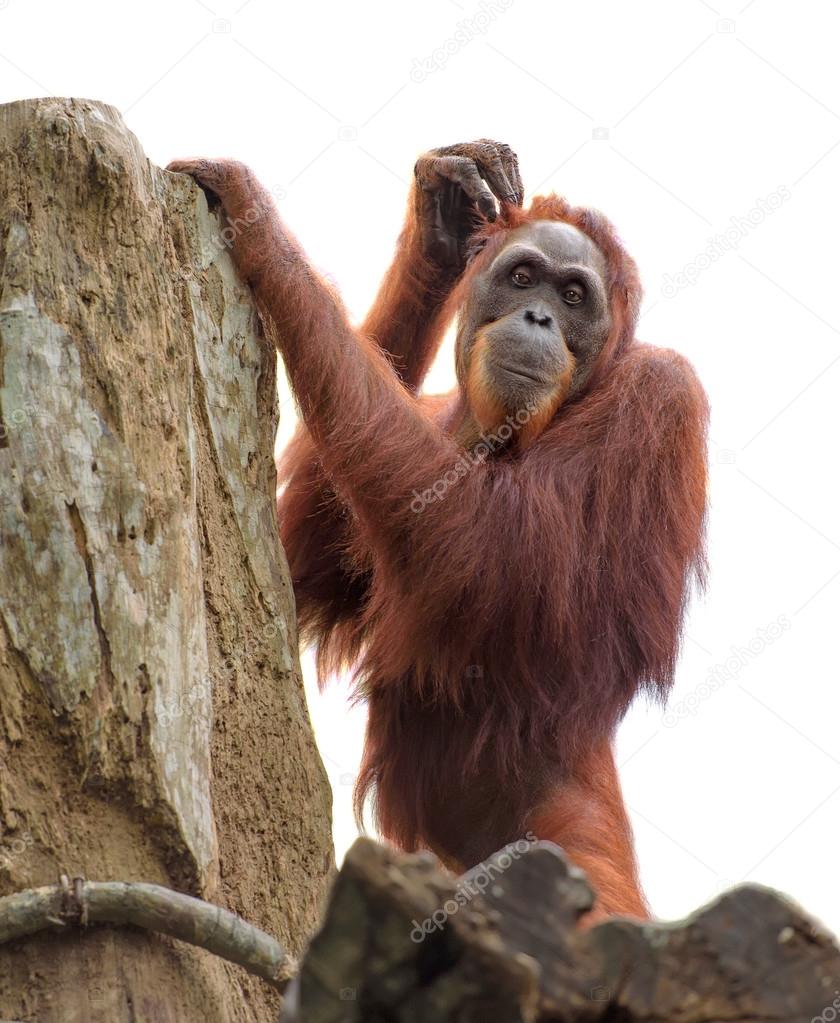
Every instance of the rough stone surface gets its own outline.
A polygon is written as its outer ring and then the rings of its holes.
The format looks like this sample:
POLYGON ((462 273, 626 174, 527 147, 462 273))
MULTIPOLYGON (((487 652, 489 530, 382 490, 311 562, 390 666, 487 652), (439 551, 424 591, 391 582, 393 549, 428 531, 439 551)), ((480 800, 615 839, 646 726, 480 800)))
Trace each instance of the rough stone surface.
MULTIPOLYGON (((99 880, 138 880, 168 885, 234 909, 297 952, 313 926, 332 866, 329 790, 311 733, 297 661, 292 592, 275 525, 273 444, 277 423, 274 352, 262 337, 250 296, 235 274, 215 216, 192 181, 152 166, 114 108, 83 100, 41 99, 0 106, 0 894, 55 881, 60 871, 99 880)), ((92 930, 82 941, 41 937, 0 953, 0 1017, 38 1021, 262 1020, 274 996, 258 983, 202 954, 144 935, 92 930)))

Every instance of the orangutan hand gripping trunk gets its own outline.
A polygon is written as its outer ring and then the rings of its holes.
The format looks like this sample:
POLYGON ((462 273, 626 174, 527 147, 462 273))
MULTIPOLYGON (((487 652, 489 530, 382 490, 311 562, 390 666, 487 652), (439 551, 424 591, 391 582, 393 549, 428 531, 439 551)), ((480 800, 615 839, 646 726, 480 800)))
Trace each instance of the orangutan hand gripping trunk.
POLYGON ((355 794, 358 813, 370 794, 381 834, 405 850, 427 847, 453 868, 465 869, 524 834, 555 841, 588 872, 599 898, 593 918, 607 914, 647 915, 612 749, 616 728, 636 692, 665 696, 673 680, 685 607, 692 583, 705 583, 707 399, 689 363, 675 352, 640 344, 634 335, 641 294, 637 271, 605 217, 553 195, 534 199, 526 211, 516 158, 508 147, 484 141, 432 151, 420 158, 394 263, 364 324, 354 331, 334 292, 317 276, 250 171, 235 161, 185 160, 172 164, 218 196, 235 235, 234 254, 285 362, 304 422, 281 462, 280 532, 293 572, 302 637, 317 642, 320 673, 352 666, 356 692, 370 707, 364 759, 355 794), (449 322, 457 314, 457 387, 449 396, 427 397, 416 394, 449 322))

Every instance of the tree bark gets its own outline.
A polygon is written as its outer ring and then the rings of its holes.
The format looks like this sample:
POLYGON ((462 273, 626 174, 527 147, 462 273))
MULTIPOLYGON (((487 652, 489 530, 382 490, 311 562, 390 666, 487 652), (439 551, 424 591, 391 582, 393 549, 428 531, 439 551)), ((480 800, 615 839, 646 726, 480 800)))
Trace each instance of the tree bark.
POLYGON ((840 946, 821 924, 780 893, 753 884, 735 887, 682 921, 641 923, 617 917, 585 930, 577 925, 595 899, 583 874, 551 843, 516 842, 458 879, 443 874, 429 856, 401 856, 366 839, 359 839, 346 855, 322 925, 288 991, 280 1023, 421 1023, 729 1023, 832 1023, 840 1010, 840 946))
MULTIPOLYGON (((332 870, 329 789, 311 732, 297 659, 293 596, 275 525, 273 444, 277 423, 275 354, 263 338, 249 293, 236 276, 216 217, 195 184, 151 165, 115 109, 94 101, 41 99, 0 106, 0 895, 55 882, 60 874, 165 885, 229 908, 275 937, 295 955, 312 929, 332 870)), ((76 937, 35 935, 0 949, 0 1018, 74 1023, 254 1021, 273 1017, 278 995, 241 970, 167 938, 129 930, 93 927, 76 937)))

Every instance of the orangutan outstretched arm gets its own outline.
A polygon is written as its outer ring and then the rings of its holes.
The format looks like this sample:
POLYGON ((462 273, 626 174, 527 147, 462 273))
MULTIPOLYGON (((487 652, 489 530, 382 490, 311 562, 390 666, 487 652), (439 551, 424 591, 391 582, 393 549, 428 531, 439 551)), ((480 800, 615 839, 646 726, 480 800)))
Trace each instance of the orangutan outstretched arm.
MULTIPOLYGON (((478 214, 494 219, 497 201, 522 204, 523 192, 516 157, 508 146, 484 140, 430 150, 417 161, 404 224, 392 263, 383 280, 374 303, 359 330, 385 351, 398 377, 409 391, 416 394, 439 346, 447 325, 445 304, 466 262, 466 240, 480 218, 478 214)), ((288 559, 297 601, 298 619, 305 639, 329 635, 336 626, 354 620, 367 592, 364 566, 353 566, 344 557, 348 538, 347 507, 338 498, 325 474, 312 437, 305 425, 300 426, 278 463, 278 483, 284 488, 277 503, 281 540, 288 559)), ((183 162, 171 168, 190 170, 183 162)))

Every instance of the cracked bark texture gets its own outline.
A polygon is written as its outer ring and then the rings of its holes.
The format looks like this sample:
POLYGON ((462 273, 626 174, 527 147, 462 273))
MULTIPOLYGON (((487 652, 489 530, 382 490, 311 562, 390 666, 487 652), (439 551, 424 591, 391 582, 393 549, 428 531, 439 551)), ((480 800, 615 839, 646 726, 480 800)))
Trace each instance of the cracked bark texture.
MULTIPOLYGON (((277 425, 276 364, 247 291, 236 276, 214 214, 193 182, 152 166, 114 108, 87 100, 39 99, 0 106, 0 894, 55 881, 59 873, 167 885, 225 906, 277 937, 294 955, 313 927, 332 868, 329 788, 313 739, 300 679, 291 588, 275 524, 273 442, 277 425)), ((254 1021, 275 1015, 277 996, 253 979, 199 951, 136 932, 94 928, 81 937, 42 936, 0 950, 0 1018, 45 1022, 254 1021)))
POLYGON ((583 874, 551 843, 516 842, 458 880, 442 873, 430 856, 400 856, 367 839, 359 839, 348 853, 332 893, 323 926, 312 941, 298 976, 288 990, 280 1023, 534 1023, 830 1023, 840 1012, 840 948, 833 936, 788 898, 762 886, 742 884, 682 921, 641 923, 616 919, 582 931, 577 921, 593 905, 593 895, 583 874))

